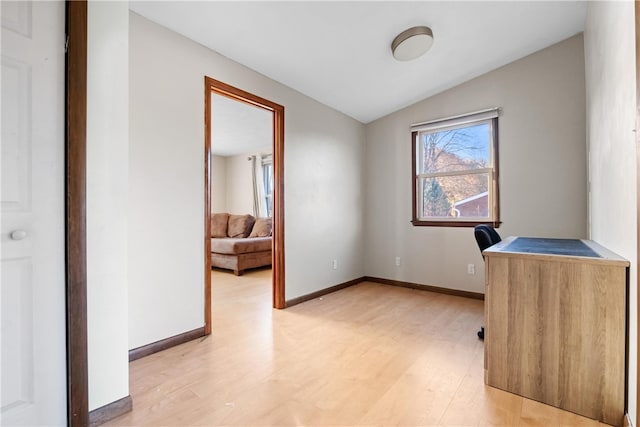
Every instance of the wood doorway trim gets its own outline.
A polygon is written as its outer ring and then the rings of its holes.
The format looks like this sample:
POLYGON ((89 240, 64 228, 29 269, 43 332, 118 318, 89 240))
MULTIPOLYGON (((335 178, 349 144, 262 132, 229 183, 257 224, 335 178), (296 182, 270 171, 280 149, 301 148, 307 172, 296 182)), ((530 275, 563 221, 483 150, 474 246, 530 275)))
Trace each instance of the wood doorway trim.
POLYGON ((274 179, 273 198, 274 202, 273 207, 272 282, 273 308, 280 309, 285 308, 285 286, 284 269, 285 265, 284 250, 284 107, 258 96, 209 77, 205 76, 205 152, 205 234, 204 238, 205 266, 205 335, 211 334, 211 244, 210 240, 211 200, 212 181, 211 174, 211 94, 213 93, 255 106, 273 112, 273 169, 274 179))
MULTIPOLYGON (((636 139, 636 148, 640 142, 640 110, 640 1, 636 0, 634 3, 635 15, 635 51, 636 61, 635 65, 636 75, 636 129, 635 133, 636 139)), ((636 150, 636 169, 637 177, 636 182, 637 206, 636 210, 637 230, 637 257, 636 280, 637 278, 636 289, 640 283, 640 269, 637 267, 640 266, 640 150, 636 150)), ((640 370, 637 369, 636 378, 636 416, 634 421, 636 426, 640 426, 640 415, 637 410, 640 409, 640 387, 637 386, 640 384, 640 370)), ((637 327, 637 342, 640 343, 640 316, 637 316, 636 329, 637 327)), ((640 306, 640 294, 639 292, 635 301, 630 301, 629 304, 635 304, 637 313, 640 306)), ((637 351, 637 366, 640 366, 640 351, 637 351)), ((628 403, 626 409, 628 412, 628 403)))
POLYGON ((86 228, 86 135, 87 63, 87 1, 66 1, 66 31, 68 43, 65 68, 65 172, 66 222, 65 226, 66 240, 66 273, 67 385, 67 422, 69 426, 89 426, 88 395, 87 315, 86 228))

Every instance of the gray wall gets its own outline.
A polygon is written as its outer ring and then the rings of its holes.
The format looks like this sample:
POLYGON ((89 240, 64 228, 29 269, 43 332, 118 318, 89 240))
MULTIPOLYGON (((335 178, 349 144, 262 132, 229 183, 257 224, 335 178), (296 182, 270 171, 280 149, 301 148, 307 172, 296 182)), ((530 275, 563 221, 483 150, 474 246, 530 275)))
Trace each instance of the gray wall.
POLYGON ((589 175, 591 192, 589 209, 591 238, 624 257, 630 261, 629 366, 628 382, 629 386, 629 413, 636 426, 637 402, 637 239, 636 132, 636 84, 634 2, 588 2, 585 26, 585 46, 588 146, 590 153, 589 175))
MULTIPOLYGON (((264 147, 262 149, 234 156, 225 157, 226 180, 226 209, 223 211, 213 209, 213 212, 227 212, 231 214, 249 214, 254 215, 253 180, 252 162, 248 160, 248 157, 254 155, 265 155, 273 153, 271 147, 264 147)), ((216 186, 212 190, 214 199, 215 197, 216 186)))
POLYGON ((93 410, 129 395, 128 328, 128 263, 127 244, 129 227, 127 200, 128 178, 128 49, 128 3, 122 2, 89 1, 88 5, 87 88, 87 207, 87 314, 89 410, 93 410))
POLYGON ((212 155, 211 158, 212 190, 211 199, 211 209, 213 213, 220 212, 227 212, 227 158, 219 156, 212 155))
POLYGON ((366 275, 475 292, 484 292, 483 261, 475 242, 471 228, 415 227, 411 226, 411 153, 410 124, 500 106, 503 110, 499 120, 500 205, 502 225, 498 230, 501 235, 546 236, 584 238, 587 233, 584 67, 583 37, 578 35, 366 125, 365 182, 365 271, 366 275), (468 263, 476 264, 476 275, 467 275, 468 263), (401 257, 401 266, 395 266, 396 256, 401 257))
POLYGON ((290 299, 363 276, 363 203, 361 195, 363 179, 364 125, 291 89, 232 61, 192 41, 131 12, 129 49, 130 65, 129 287, 129 347, 134 348, 203 326, 204 268, 203 238, 204 234, 204 137, 203 94, 206 75, 285 106, 285 214, 286 298, 290 299), (338 270, 331 269, 332 259, 338 259, 338 270))

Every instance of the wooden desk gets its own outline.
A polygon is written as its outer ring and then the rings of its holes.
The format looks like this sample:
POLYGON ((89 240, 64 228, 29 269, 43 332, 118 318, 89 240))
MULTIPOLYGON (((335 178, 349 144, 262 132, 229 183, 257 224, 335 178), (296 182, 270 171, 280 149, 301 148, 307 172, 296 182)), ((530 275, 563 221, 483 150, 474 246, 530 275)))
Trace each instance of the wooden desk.
POLYGON ((621 425, 624 417, 627 298, 627 270, 629 262, 594 242, 585 240, 533 239, 510 237, 484 251, 486 266, 485 319, 485 384, 614 425, 621 425))

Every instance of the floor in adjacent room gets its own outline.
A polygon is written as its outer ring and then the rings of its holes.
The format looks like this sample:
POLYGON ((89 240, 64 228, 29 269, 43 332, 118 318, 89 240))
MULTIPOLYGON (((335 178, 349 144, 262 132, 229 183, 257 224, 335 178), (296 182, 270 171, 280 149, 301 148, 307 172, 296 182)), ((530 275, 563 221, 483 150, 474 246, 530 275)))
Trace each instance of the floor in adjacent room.
POLYGON ((483 381, 483 342, 477 339, 476 331, 483 322, 483 301, 365 282, 283 310, 271 310, 271 269, 249 271, 239 278, 226 271, 212 271, 213 334, 130 363, 130 393, 133 399, 133 411, 107 424, 111 426, 299 426, 477 426, 481 425, 598 426, 598 422, 486 386, 483 381))

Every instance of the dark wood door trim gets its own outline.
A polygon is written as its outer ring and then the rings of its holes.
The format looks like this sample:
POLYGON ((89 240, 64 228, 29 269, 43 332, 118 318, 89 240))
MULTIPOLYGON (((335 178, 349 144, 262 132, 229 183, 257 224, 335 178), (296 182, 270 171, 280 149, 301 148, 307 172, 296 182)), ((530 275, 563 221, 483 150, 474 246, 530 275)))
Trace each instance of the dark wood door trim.
POLYGON ((205 334, 211 334, 211 261, 210 256, 211 250, 210 241, 211 197, 211 164, 210 160, 211 144, 211 92, 239 101, 265 109, 273 113, 273 170, 274 176, 273 237, 273 307, 279 309, 285 308, 284 249, 284 107, 278 104, 209 77, 205 77, 205 152, 205 234, 204 238, 205 264, 205 334))
POLYGON ((66 106, 65 159, 66 227, 66 289, 67 369, 67 404, 68 426, 89 426, 88 395, 87 328, 87 281, 86 258, 86 126, 87 64, 87 0, 66 1, 66 31, 68 39, 68 47, 66 57, 65 86, 66 106))
MULTIPOLYGON (((634 3, 635 9, 635 45, 636 63, 635 65, 636 71, 636 148, 640 142, 640 129, 637 128, 640 126, 640 1, 636 0, 634 3)), ((640 151, 636 150, 636 159, 637 181, 636 179, 637 205, 636 213, 637 221, 637 266, 640 266, 640 151)), ((640 408, 640 389, 637 384, 640 384, 640 371, 637 369, 636 378, 636 408, 640 408)), ((637 316, 636 326, 637 342, 640 342, 640 316, 637 316)), ((635 304, 637 314, 640 307, 640 294, 639 292, 635 301, 629 301, 629 304, 635 304)), ((636 289, 640 283, 640 269, 636 268, 636 280, 637 278, 636 289)), ((635 426, 640 426, 640 416, 636 410, 635 426)), ((637 366, 640 366, 640 352, 637 352, 637 366)), ((626 408, 628 411, 628 403, 626 408)), ((629 386, 627 381, 627 387, 629 386)))

